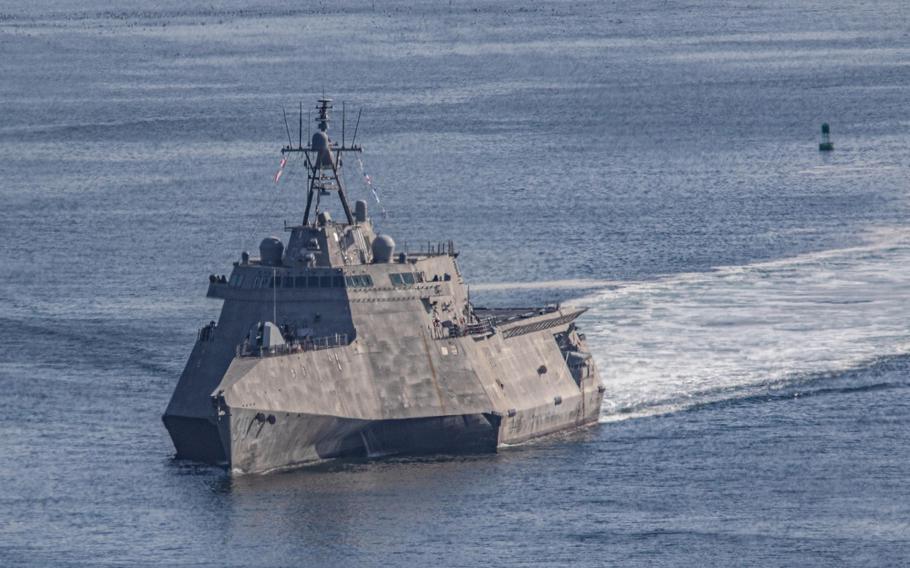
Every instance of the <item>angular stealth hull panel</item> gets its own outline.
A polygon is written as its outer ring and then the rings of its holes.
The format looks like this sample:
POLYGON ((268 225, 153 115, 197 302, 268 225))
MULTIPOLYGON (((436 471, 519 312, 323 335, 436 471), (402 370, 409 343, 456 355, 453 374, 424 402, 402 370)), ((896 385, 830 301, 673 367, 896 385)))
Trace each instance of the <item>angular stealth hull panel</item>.
POLYGON ((390 420, 368 421, 293 413, 283 413, 273 422, 257 418, 261 411, 240 410, 221 420, 224 437, 230 440, 230 469, 233 474, 262 473, 301 466, 332 458, 353 457, 379 457, 387 455, 477 452, 491 452, 496 450, 499 417, 491 415, 472 415, 390 420))

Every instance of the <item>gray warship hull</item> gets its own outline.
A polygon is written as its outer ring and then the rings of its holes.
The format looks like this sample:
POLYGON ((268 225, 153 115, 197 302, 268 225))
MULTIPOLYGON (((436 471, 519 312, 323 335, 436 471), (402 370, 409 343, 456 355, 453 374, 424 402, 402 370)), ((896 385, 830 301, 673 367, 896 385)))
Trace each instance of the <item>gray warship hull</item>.
MULTIPOLYGON (((424 314, 423 301, 443 295, 443 282, 416 287, 355 293, 348 299, 358 336, 347 344, 342 338, 244 356, 236 352, 248 326, 238 322, 256 322, 271 309, 269 302, 227 302, 219 324, 198 340, 164 419, 177 449, 177 457, 224 465, 234 473, 260 473, 338 457, 431 453, 483 452, 598 421, 604 391, 575 322, 580 311, 555 309, 533 310, 497 319, 494 313, 486 322, 459 336, 446 336, 420 321, 407 321, 415 314, 424 314), (389 334, 389 329, 407 330, 411 333, 389 334), (243 317, 237 311, 253 312, 243 317)), ((286 317, 306 318, 312 302, 281 301, 286 317)), ((214 284, 210 295, 230 297, 231 290, 214 284)), ((326 310, 327 299, 315 304, 326 310)))
POLYGON ((163 418, 179 457, 227 466, 232 473, 260 473, 338 457, 419 453, 482 452, 598 421, 604 388, 575 319, 584 311, 552 307, 525 309, 475 309, 456 261, 458 254, 451 242, 431 245, 420 251, 395 253, 394 240, 375 234, 363 200, 350 209, 339 172, 344 152, 359 151, 359 147, 334 144, 326 135, 330 100, 319 101, 319 130, 308 147, 286 147, 283 152, 305 152, 309 184, 304 223, 285 228, 291 233, 286 246, 278 237, 264 239, 257 259, 244 252, 229 277, 209 276, 208 297, 224 300, 219 320, 202 328, 163 418), (327 211, 319 212, 319 196, 336 192, 346 219, 335 223, 327 211))

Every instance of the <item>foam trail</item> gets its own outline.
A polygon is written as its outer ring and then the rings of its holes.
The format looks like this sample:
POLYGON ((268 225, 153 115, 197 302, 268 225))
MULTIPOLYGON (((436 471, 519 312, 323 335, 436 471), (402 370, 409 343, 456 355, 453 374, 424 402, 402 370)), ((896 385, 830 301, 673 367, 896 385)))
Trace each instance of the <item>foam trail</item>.
POLYGON ((870 233, 864 246, 807 254, 792 258, 675 276, 655 281, 633 283, 596 292, 577 301, 592 308, 582 324, 608 387, 603 420, 672 411, 710 400, 783 384, 792 379, 812 374, 841 371, 880 357, 910 352, 910 287, 910 229, 878 229, 870 233))

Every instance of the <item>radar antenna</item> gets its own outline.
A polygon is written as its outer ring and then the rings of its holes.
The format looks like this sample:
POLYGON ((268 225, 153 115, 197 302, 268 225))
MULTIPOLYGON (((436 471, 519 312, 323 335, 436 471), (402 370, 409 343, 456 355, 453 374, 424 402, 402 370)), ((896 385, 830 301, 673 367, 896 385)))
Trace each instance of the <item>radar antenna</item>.
MULTIPOLYGON (((362 147, 354 144, 346 145, 343 139, 341 145, 331 140, 328 135, 328 126, 331 119, 330 114, 333 108, 332 100, 323 96, 316 105, 318 129, 308 141, 308 147, 302 147, 302 124, 300 127, 298 147, 293 147, 289 137, 289 144, 281 149, 282 154, 303 153, 308 173, 307 201, 302 224, 308 225, 314 196, 317 197, 317 210, 314 216, 314 224, 318 213, 319 196, 333 191, 338 193, 348 224, 354 224, 355 222, 342 180, 341 171, 343 164, 342 156, 346 152, 362 152, 362 147)), ((302 122, 302 108, 300 114, 302 122)))

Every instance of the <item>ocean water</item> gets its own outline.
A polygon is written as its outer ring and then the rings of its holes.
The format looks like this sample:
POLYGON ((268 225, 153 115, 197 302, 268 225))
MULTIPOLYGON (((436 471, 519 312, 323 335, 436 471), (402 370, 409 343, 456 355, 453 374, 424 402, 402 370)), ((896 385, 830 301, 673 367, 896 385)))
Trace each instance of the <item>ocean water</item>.
POLYGON ((458 566, 907 565, 910 554, 910 252, 907 91, 910 81, 910 7, 904 2, 805 1, 483 2, 208 3, 194 8, 179 2, 117 4, 82 2, 0 3, 0 399, 0 565, 458 566), (346 135, 363 108, 357 136, 379 200, 370 195, 355 164, 348 163, 347 180, 355 198, 366 197, 379 226, 404 246, 454 238, 477 305, 526 305, 557 301, 589 307, 581 323, 607 386, 601 424, 488 455, 337 462, 285 474, 230 479, 220 470, 176 460, 160 418, 200 325, 218 316, 219 304, 204 298, 208 273, 227 273, 231 261, 303 214, 302 169, 292 160, 278 186, 272 182, 286 138, 282 106, 295 127, 300 100, 308 110, 323 93, 347 104, 346 135), (835 152, 817 152, 820 123, 831 123, 835 152))

